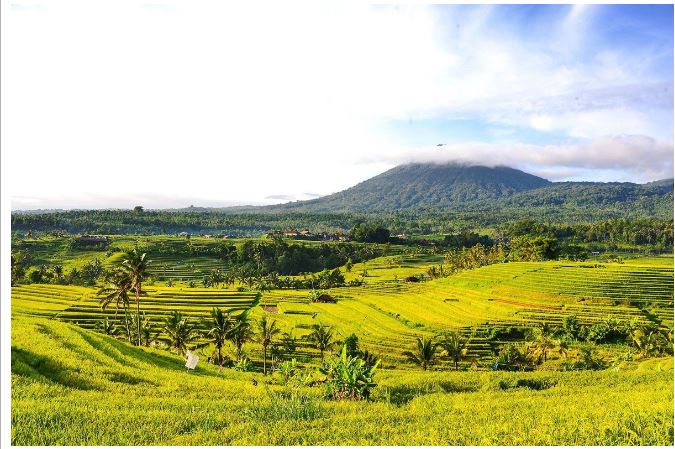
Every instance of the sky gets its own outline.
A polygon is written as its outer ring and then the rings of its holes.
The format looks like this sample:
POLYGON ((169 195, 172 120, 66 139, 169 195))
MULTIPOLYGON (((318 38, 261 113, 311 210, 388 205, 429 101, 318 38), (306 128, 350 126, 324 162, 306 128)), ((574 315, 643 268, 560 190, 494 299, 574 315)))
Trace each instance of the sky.
POLYGON ((444 5, 372 6, 349 3, 254 3, 133 1, 95 2, 8 1, 2 3, 2 170, 14 209, 65 208, 160 208, 274 203, 311 198, 342 190, 401 163, 457 161, 491 166, 506 165, 557 181, 571 180, 644 182, 673 177, 673 5, 593 5, 444 5))

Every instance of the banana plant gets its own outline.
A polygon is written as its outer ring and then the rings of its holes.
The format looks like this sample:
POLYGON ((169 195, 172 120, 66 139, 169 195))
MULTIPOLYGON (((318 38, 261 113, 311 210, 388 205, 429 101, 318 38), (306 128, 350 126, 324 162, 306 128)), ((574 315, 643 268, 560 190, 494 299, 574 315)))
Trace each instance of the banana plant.
POLYGON ((325 385, 327 397, 334 400, 356 400, 369 399, 372 391, 377 385, 374 381, 375 372, 381 361, 377 360, 372 366, 368 366, 364 360, 359 357, 348 357, 346 345, 344 345, 341 352, 340 356, 333 358, 320 368, 320 372, 326 375, 326 380, 325 385))

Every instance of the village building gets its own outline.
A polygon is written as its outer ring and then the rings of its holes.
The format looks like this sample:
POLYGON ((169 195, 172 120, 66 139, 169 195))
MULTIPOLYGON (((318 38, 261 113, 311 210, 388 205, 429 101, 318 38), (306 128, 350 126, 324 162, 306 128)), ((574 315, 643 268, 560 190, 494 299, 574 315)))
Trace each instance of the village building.
POLYGON ((78 243, 89 243, 93 244, 108 243, 109 240, 107 236, 97 235, 81 235, 83 236, 79 236, 74 240, 78 243))

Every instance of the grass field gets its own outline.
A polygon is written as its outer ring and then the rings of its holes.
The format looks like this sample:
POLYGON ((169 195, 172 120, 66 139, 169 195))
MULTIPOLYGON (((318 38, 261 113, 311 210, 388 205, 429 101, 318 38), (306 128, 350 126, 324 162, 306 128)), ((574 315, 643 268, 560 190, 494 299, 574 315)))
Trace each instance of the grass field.
MULTIPOLYGON (((317 388, 304 388, 305 402, 299 405, 283 400, 271 400, 260 374, 238 372, 202 364, 193 372, 185 372, 181 358, 161 350, 131 347, 109 337, 57 321, 19 315, 12 319, 12 443, 18 445, 55 445, 189 444, 212 445, 243 444, 421 444, 584 445, 588 444, 671 445, 673 441, 673 359, 655 359, 646 364, 623 367, 619 372, 543 373, 433 372, 383 370, 376 380, 380 383, 372 402, 320 402, 317 388)), ((271 385, 269 389, 274 393, 282 387, 271 385)))
MULTIPOLYGON (((383 362, 376 379, 378 384, 371 402, 335 402, 322 400, 320 387, 303 387, 289 396, 278 375, 263 377, 260 371, 261 345, 249 341, 244 348, 256 371, 241 372, 200 362, 195 372, 185 372, 183 359, 165 350, 135 347, 93 331, 103 317, 114 318, 115 308, 101 311, 95 288, 47 284, 20 285, 12 288, 12 442, 17 445, 142 444, 316 444, 558 445, 613 444, 669 445, 673 443, 673 357, 622 363, 615 368, 596 372, 559 372, 550 369, 531 373, 504 373, 488 371, 494 348, 482 337, 471 338, 468 353, 480 362, 468 371, 450 372, 444 360, 425 373, 408 362, 402 354, 419 336, 430 337, 454 328, 467 336, 484 328, 560 323, 564 317, 574 315, 584 324, 598 323, 610 317, 667 327, 673 324, 673 256, 628 259, 623 263, 557 261, 497 264, 421 283, 404 282, 406 277, 420 274, 442 261, 442 256, 394 254, 355 264, 349 273, 342 267, 346 280, 363 279, 364 286, 330 289, 338 303, 312 303, 307 290, 274 290, 263 294, 261 305, 251 310, 254 320, 265 314, 299 338, 296 360, 316 376, 320 353, 305 339, 314 323, 332 326, 338 340, 356 333, 362 347, 380 356, 383 362)), ((155 258, 154 281, 144 287, 148 294, 141 298, 141 309, 156 329, 171 311, 179 310, 195 323, 203 321, 214 306, 236 313, 250 307, 256 293, 236 288, 190 288, 187 284, 218 264, 212 259, 181 260, 166 256, 155 258), (169 288, 162 278, 179 281, 169 288)), ((79 259, 66 249, 53 255, 45 248, 39 257, 71 267, 102 254, 93 251, 79 259)), ((119 262, 118 252, 103 260, 107 267, 119 262)))

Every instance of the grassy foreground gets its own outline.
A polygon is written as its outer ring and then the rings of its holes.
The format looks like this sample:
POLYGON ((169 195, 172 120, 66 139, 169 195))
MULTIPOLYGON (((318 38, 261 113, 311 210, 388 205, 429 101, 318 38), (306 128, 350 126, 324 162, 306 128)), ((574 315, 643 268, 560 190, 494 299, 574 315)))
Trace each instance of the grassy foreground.
POLYGON ((321 388, 302 388, 301 400, 287 399, 277 394, 283 387, 265 384, 266 380, 278 384, 276 377, 263 378, 259 373, 242 373, 201 363, 195 372, 186 373, 181 359, 165 351, 132 347, 119 341, 67 323, 21 315, 12 318, 12 445, 233 445, 237 444, 278 445, 306 444, 449 445, 673 445, 673 359, 654 359, 642 364, 626 364, 617 371, 506 373, 480 372, 426 372, 407 370, 383 370, 379 372, 373 402, 331 402, 320 400, 321 388))

